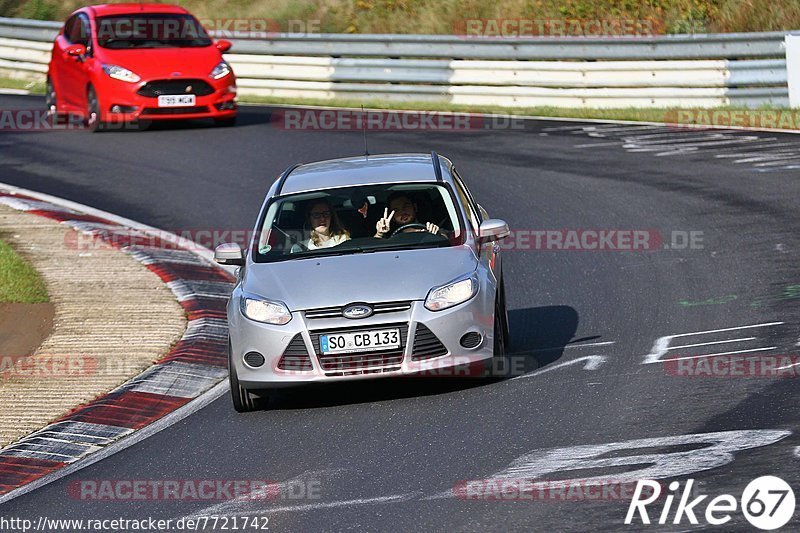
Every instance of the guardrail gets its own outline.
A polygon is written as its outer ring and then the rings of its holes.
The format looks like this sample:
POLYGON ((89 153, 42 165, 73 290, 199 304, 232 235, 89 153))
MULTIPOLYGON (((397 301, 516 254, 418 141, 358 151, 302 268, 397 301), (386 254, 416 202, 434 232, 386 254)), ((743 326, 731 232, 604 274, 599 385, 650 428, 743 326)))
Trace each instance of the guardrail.
MULTIPOLYGON (((293 98, 426 101, 473 105, 601 107, 709 107, 725 105, 789 105, 784 32, 765 33, 606 38, 482 38, 451 36, 310 34, 298 35, 277 35, 264 39, 234 38, 232 53, 225 55, 237 74, 240 95, 293 98)), ((61 23, 0 18, 0 75, 41 80, 46 72, 51 45, 61 23)))

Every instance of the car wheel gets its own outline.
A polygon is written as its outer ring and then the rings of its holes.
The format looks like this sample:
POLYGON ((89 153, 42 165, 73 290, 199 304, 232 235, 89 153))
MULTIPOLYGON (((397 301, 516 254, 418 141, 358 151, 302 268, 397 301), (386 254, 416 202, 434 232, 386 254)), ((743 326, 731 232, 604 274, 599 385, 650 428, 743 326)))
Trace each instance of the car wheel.
POLYGON ((487 373, 487 377, 491 379, 495 379, 499 377, 504 377, 508 371, 508 367, 506 359, 507 349, 507 337, 505 331, 505 310, 499 290, 495 301, 494 322, 494 332, 493 357, 491 361, 491 367, 487 373))
POLYGON ((87 93, 87 103, 86 126, 92 132, 97 132, 103 129, 103 124, 101 120, 101 112, 98 98, 93 87, 89 86, 87 93))
POLYGON ((506 294, 504 284, 504 278, 501 274, 500 289, 500 297, 501 301, 503 330, 504 340, 504 346, 506 351, 508 351, 510 346, 510 332, 506 299, 506 294))
POLYGON ((215 117, 214 122, 215 126, 220 127, 231 127, 235 126, 236 122, 236 117, 216 119, 215 117))
POLYGON ((493 354, 495 358, 501 358, 505 356, 506 352, 506 342, 502 317, 503 311, 498 297, 498 300, 495 306, 494 319, 494 343, 493 354))
POLYGON ((259 398, 253 393, 240 385, 235 366, 232 361, 230 343, 229 345, 229 379, 230 387, 234 408, 237 412, 242 413, 256 411, 259 407, 259 398))
POLYGON ((47 110, 47 114, 50 119, 55 125, 58 121, 58 117, 57 96, 54 85, 48 76, 46 83, 46 94, 45 105, 47 110))

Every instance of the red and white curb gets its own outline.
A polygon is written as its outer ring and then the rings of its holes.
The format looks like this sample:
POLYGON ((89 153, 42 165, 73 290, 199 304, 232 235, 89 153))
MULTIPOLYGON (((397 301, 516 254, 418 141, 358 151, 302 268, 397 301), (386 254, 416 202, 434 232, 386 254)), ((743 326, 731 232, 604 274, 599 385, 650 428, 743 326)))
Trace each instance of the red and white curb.
POLYGON ((174 423, 211 402, 227 390, 227 337, 226 304, 234 282, 233 274, 210 261, 211 252, 193 243, 153 228, 84 206, 38 193, 0 184, 0 203, 60 222, 131 255, 164 281, 188 315, 188 326, 181 339, 164 357, 144 372, 103 396, 78 407, 57 421, 0 450, 0 504, 121 450, 174 423))

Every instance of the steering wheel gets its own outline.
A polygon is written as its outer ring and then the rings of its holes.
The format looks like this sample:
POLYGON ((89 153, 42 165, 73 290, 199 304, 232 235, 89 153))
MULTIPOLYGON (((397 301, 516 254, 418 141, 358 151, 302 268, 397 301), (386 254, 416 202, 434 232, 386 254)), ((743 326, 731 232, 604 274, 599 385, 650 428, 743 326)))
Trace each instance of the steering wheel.
POLYGON ((420 223, 410 223, 405 225, 401 226, 392 232, 389 237, 391 238, 407 229, 414 228, 423 230, 427 232, 427 225, 420 223))

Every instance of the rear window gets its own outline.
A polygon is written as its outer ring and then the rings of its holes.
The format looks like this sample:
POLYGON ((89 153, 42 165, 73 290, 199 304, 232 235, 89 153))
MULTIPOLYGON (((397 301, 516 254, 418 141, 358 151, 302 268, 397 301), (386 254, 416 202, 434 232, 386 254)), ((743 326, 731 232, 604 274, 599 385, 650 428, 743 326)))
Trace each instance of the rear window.
POLYGON ((147 48, 194 47, 210 46, 213 42, 203 27, 191 14, 138 14, 131 15, 110 16, 98 18, 96 22, 97 41, 99 46, 111 49, 147 48))

